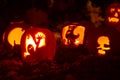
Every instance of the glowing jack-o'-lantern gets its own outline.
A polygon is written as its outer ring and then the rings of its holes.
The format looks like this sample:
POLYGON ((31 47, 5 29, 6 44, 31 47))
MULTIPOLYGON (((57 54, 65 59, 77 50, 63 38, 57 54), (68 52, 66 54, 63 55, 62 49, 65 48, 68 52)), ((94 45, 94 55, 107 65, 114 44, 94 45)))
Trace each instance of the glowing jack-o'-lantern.
POLYGON ((108 37, 106 36, 100 36, 97 41, 99 45, 97 48, 98 50, 98 54, 101 55, 105 55, 107 50, 111 50, 110 49, 109 45, 110 47, 110 41, 108 37))
POLYGON ((107 10, 106 17, 107 15, 106 19, 107 17, 107 23, 111 25, 112 24, 120 24, 120 4, 118 3, 113 3, 115 4, 111 4, 107 10))
POLYGON ((22 55, 23 59, 27 62, 34 63, 39 62, 46 59, 53 60, 56 48, 56 40, 52 32, 47 29, 35 28, 31 28, 27 30, 25 30, 27 31, 23 34, 21 42, 22 55))
POLYGON ((83 44, 84 38, 85 27, 83 26, 81 26, 77 23, 73 23, 71 24, 70 24, 66 26, 62 29, 62 40, 65 45, 74 46, 80 46, 78 45, 83 44))
POLYGON ((4 42, 7 46, 11 46, 14 47, 16 45, 20 45, 21 38, 24 32, 25 32, 25 28, 27 28, 27 25, 22 21, 18 22, 11 22, 7 29, 6 30, 3 35, 3 44, 4 42))

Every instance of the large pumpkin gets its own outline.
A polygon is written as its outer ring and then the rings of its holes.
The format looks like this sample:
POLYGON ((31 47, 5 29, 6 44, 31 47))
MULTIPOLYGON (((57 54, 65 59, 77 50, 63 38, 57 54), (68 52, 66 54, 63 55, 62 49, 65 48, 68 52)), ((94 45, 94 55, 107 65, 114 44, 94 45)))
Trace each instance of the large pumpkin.
POLYGON ((106 11, 106 17, 107 25, 112 25, 117 26, 115 25, 120 25, 120 4, 118 3, 114 3, 110 5, 109 6, 106 11))
POLYGON ((84 26, 79 25, 79 23, 75 23, 77 22, 69 24, 64 27, 63 26, 62 33, 62 40, 64 45, 77 47, 78 46, 82 44, 83 44, 84 40, 85 28, 84 26))
POLYGON ((49 60, 53 60, 54 58, 55 53, 56 49, 56 40, 53 34, 50 30, 43 28, 45 29, 41 28, 29 28, 23 35, 21 41, 21 50, 22 50, 21 52, 23 60, 24 60, 29 63, 36 63, 41 61, 44 60, 48 59, 49 60))
POLYGON ((25 30, 28 26, 22 21, 18 22, 11 22, 10 24, 5 31, 3 35, 3 43, 8 47, 14 47, 16 45, 20 45, 20 41, 22 36, 25 31, 25 30))

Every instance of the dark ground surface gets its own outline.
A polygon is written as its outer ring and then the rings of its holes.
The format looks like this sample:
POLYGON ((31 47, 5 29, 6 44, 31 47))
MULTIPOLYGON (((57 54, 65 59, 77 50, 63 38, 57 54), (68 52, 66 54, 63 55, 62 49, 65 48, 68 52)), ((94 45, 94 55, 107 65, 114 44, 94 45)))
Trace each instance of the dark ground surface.
POLYGON ((109 80, 119 80, 120 78, 120 57, 118 56, 100 56, 89 54, 81 53, 80 48, 79 50, 73 49, 72 50, 67 48, 63 50, 60 50, 60 47, 58 51, 56 54, 54 61, 45 60, 36 64, 33 63, 29 64, 22 60, 20 56, 18 55, 20 54, 18 50, 9 50, 7 51, 3 49, 2 51, 1 49, 0 62, 0 80, 39 80, 37 79, 42 80, 109 80))

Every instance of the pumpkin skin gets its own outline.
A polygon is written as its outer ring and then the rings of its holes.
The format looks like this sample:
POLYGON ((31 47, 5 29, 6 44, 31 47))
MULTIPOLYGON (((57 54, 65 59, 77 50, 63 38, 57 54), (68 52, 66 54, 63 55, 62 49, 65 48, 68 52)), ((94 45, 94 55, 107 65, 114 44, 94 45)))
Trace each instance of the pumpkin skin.
POLYGON ((84 33, 85 35, 85 27, 80 25, 78 24, 80 23, 74 22, 70 24, 69 24, 64 27, 63 26, 62 33, 62 40, 63 44, 67 46, 78 47, 78 46, 83 44, 84 40, 84 35, 85 37, 84 33))
POLYGON ((120 4, 118 3, 114 3, 110 5, 109 6, 106 11, 106 17, 107 25, 111 25, 116 26, 120 25, 120 4))
POLYGON ((7 47, 12 48, 16 45, 20 45, 20 41, 23 34, 28 27, 28 25, 23 22, 25 21, 22 21, 18 22, 10 22, 10 24, 6 30, 5 31, 3 35, 3 42, 6 46, 7 47))
POLYGON ((54 58, 54 57, 56 50, 56 40, 53 34, 50 30, 43 28, 29 28, 23 35, 21 41, 21 52, 23 60, 29 63, 37 63, 47 59, 49 60, 53 60, 54 58))

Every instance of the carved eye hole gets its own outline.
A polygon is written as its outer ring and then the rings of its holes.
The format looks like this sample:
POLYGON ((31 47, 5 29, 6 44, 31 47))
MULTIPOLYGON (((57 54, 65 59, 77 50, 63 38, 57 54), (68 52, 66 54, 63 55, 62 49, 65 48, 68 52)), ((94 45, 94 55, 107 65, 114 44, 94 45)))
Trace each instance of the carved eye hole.
POLYGON ((120 9, 118 9, 119 14, 120 13, 120 9))
POLYGON ((111 13, 115 11, 115 8, 111 8, 110 11, 111 13))

